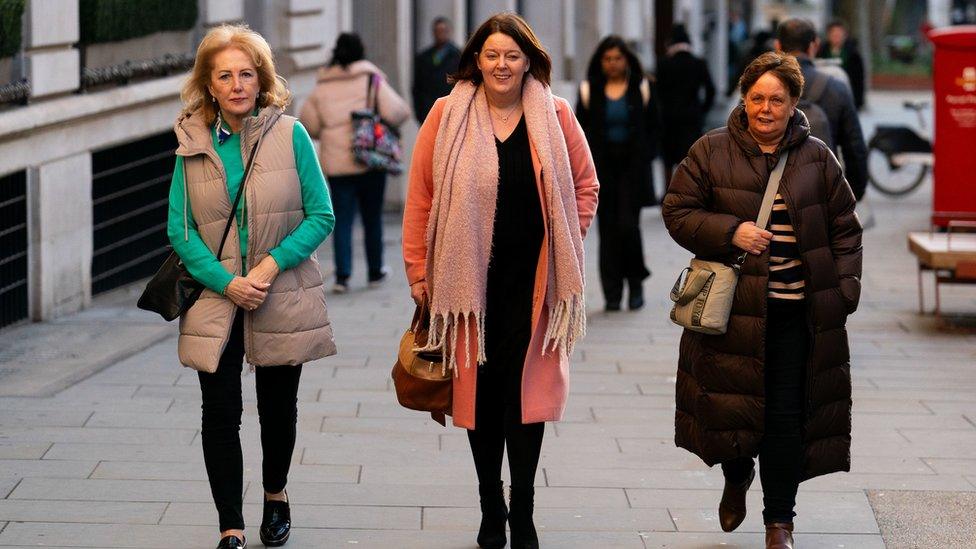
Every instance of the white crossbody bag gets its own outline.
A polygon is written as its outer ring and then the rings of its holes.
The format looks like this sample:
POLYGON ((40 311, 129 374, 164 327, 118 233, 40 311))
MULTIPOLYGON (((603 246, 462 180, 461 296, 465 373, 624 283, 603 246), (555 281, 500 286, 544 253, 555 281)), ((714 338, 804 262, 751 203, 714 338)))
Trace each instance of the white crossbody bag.
MULTIPOLYGON (((673 322, 689 330, 711 335, 718 335, 726 332, 741 266, 747 254, 743 253, 731 264, 693 258, 689 266, 680 273, 670 294, 670 298, 674 303, 669 316, 673 322)), ((756 224, 761 229, 766 229, 789 153, 784 150, 769 178, 756 224)))

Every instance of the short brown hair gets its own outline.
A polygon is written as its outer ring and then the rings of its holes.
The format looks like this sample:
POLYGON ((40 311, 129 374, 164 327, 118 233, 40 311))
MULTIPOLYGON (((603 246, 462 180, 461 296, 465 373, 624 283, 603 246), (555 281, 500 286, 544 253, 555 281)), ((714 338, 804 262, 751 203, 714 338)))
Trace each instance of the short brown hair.
POLYGON ((218 108, 208 90, 213 59, 216 54, 228 48, 237 48, 249 56, 256 67, 260 88, 260 92, 256 103, 259 108, 274 105, 284 109, 291 101, 291 93, 284 78, 278 75, 275 68, 272 50, 264 38, 246 25, 233 25, 225 24, 210 29, 199 44, 193 69, 182 87, 181 96, 184 105, 183 114, 189 114, 197 110, 202 110, 204 119, 210 124, 216 119, 218 108))
POLYGON ((741 96, 745 96, 763 74, 770 72, 780 80, 787 88, 792 99, 797 99, 802 96, 804 85, 804 78, 800 66, 795 57, 779 52, 766 52, 758 57, 747 66, 740 78, 738 84, 741 96))
POLYGON ((551 59, 526 21, 515 13, 505 12, 493 16, 480 25, 468 41, 462 52, 458 70, 449 77, 449 82, 453 83, 464 80, 470 81, 476 84, 481 84, 483 77, 477 65, 476 57, 489 36, 495 33, 502 33, 512 38, 529 59, 530 65, 529 71, 535 79, 548 86, 551 80, 551 59))

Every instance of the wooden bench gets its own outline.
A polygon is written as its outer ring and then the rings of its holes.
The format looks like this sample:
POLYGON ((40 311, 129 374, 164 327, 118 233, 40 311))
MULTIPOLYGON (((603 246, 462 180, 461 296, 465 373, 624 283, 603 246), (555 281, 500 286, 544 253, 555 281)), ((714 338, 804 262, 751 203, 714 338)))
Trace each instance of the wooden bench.
POLYGON ((949 223, 948 232, 943 233, 927 232, 913 232, 908 234, 908 245, 910 252, 917 256, 918 263, 919 313, 925 313, 923 293, 922 271, 933 271, 935 275, 935 314, 941 321, 940 284, 976 284, 976 234, 962 231, 976 230, 976 222, 968 221, 955 221, 949 223))

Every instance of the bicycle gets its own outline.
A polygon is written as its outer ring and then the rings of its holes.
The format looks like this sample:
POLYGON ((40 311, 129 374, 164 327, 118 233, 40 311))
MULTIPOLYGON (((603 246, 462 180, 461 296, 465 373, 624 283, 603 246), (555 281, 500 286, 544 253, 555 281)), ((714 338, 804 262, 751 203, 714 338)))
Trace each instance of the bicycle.
MULTIPOLYGON (((868 143, 868 173, 870 184, 883 194, 895 197, 904 196, 918 188, 934 163, 934 157, 931 140, 905 125, 878 125, 874 135, 868 143)), ((922 112, 930 104, 926 101, 904 101, 904 109, 915 110, 921 129, 925 130, 926 126, 922 112)))

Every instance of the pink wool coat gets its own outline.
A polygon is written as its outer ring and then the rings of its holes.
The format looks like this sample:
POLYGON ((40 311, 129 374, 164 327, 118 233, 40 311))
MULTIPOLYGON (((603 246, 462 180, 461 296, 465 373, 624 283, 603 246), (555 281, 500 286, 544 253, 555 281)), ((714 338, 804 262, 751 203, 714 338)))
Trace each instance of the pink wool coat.
MULTIPOLYGON (((524 366, 522 385, 522 423, 530 423, 561 420, 569 390, 569 358, 562 352, 541 353, 548 320, 548 311, 544 304, 550 266, 548 261, 550 244, 547 211, 543 208, 545 231, 535 278, 532 315, 532 334, 524 366)), ((433 155, 436 136, 444 108, 445 97, 436 102, 419 131, 413 152, 403 224, 403 253, 408 281, 411 285, 425 279, 427 249, 425 237, 433 195, 433 155)), ((568 102, 564 99, 555 97, 556 112, 567 146, 575 189, 581 234, 584 236, 596 212, 599 186, 589 147, 582 129, 578 123, 568 102)), ((475 338, 463 338, 459 338, 456 351, 458 374, 454 377, 453 396, 453 421, 455 426, 470 429, 475 428, 475 408, 477 369, 474 359, 477 355, 475 338), (463 346, 468 339, 471 353, 465 354, 463 346), (472 364, 466 363, 466 356, 472 357, 472 364)), ((534 146, 530 146, 536 181, 541 201, 545 204, 541 176, 541 166, 534 146)), ((464 166, 458 166, 458 173, 464 173, 464 166)))

